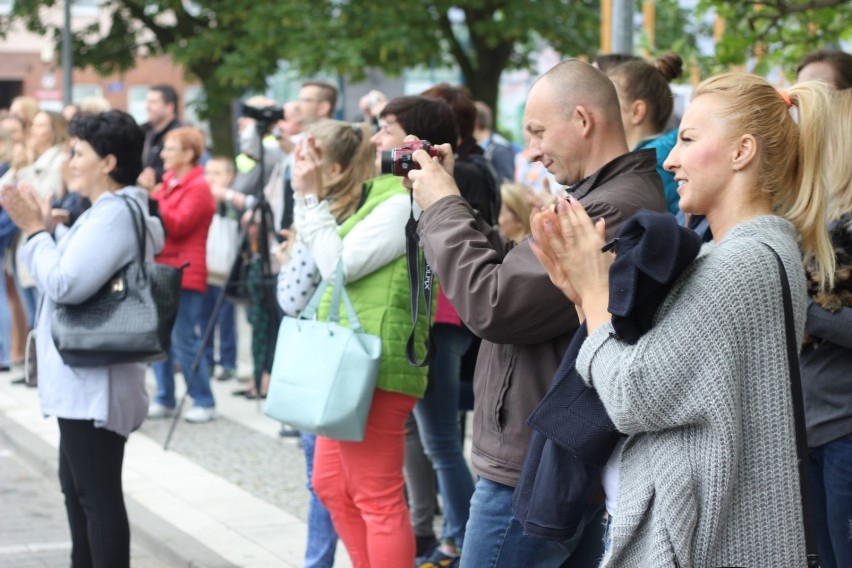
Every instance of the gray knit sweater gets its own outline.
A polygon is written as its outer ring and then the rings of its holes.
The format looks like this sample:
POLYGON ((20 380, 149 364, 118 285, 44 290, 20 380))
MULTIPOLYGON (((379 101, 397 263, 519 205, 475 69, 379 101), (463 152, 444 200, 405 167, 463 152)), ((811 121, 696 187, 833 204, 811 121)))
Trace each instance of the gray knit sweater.
POLYGON ((803 331, 806 306, 805 283, 793 225, 777 216, 762 216, 732 228, 720 243, 708 243, 672 289, 656 315, 654 327, 632 346, 611 337, 612 325, 600 326, 585 342, 576 363, 579 373, 596 389, 617 428, 628 435, 620 460, 620 490, 612 530, 612 549, 605 567, 803 567, 805 551, 780 280, 774 255, 757 241, 770 245, 781 257, 789 274, 799 344, 803 331))

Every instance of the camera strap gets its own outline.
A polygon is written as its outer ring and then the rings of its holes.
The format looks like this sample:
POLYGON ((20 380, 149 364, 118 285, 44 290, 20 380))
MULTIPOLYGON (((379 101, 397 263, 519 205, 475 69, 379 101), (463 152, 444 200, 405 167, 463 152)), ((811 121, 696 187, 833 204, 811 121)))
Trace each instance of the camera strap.
POLYGON ((412 329, 406 345, 406 356, 409 364, 415 367, 423 367, 430 363, 434 355, 435 348, 431 325, 432 319, 432 296, 433 272, 420 252, 419 239, 417 232, 417 222, 414 218, 412 206, 409 220, 406 225, 406 251, 408 270, 410 297, 410 304, 412 323, 412 329), (426 345, 426 353, 421 361, 417 360, 415 345, 415 338, 419 314, 420 296, 421 270, 422 272, 423 295, 426 306, 426 324, 429 330, 426 345))

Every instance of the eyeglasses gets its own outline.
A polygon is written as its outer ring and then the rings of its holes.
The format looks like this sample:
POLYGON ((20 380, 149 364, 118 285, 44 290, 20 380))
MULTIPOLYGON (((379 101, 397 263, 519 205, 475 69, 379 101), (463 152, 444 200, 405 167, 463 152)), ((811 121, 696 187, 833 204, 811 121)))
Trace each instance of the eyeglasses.
POLYGON ((178 152, 183 150, 183 148, 179 146, 164 146, 162 150, 164 151, 173 152, 178 152))
POLYGON ((298 102, 303 103, 312 103, 317 104, 322 101, 320 99, 312 98, 300 98, 299 97, 298 102))

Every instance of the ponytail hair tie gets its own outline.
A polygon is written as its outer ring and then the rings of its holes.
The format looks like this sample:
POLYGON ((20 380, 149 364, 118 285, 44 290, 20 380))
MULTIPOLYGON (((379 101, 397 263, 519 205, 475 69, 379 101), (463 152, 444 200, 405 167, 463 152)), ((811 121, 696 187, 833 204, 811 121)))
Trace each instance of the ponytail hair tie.
POLYGON ((792 107, 793 103, 788 93, 784 90, 779 89, 777 91, 780 96, 785 103, 788 109, 792 107))

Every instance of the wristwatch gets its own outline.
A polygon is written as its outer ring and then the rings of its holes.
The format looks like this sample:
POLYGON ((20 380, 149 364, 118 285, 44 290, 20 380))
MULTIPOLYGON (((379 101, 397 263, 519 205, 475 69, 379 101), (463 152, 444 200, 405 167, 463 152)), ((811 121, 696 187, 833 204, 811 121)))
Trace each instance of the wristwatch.
POLYGON ((310 209, 315 207, 319 205, 320 200, 316 194, 307 194, 302 197, 296 197, 296 202, 310 209))

